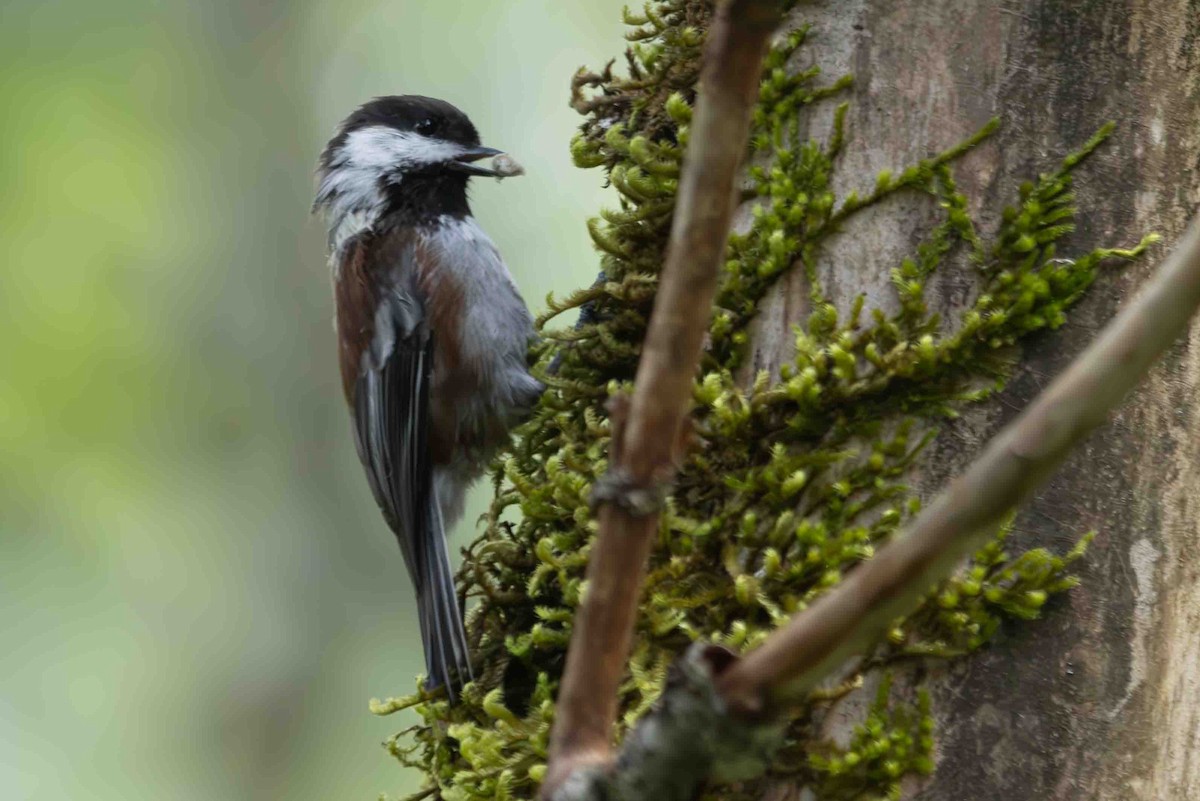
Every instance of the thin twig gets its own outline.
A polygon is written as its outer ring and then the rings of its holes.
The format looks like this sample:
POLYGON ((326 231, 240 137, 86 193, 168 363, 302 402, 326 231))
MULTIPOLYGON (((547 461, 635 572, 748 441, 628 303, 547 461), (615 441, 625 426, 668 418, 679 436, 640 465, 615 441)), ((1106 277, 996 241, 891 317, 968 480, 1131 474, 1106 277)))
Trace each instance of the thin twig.
POLYGON ((720 694, 735 712, 754 717, 783 702, 801 698, 849 658, 866 650, 893 620, 910 612, 924 593, 952 571, 961 558, 978 548, 1012 509, 1044 483, 1072 449, 1100 424, 1145 374, 1153 363, 1185 330, 1200 301, 1200 215, 1192 221, 1170 257, 1137 298, 1130 302, 1091 345, 1021 415, 990 442, 983 454, 922 513, 907 532, 849 575, 842 583, 718 677, 720 694))
MULTIPOLYGON (((746 149, 751 111, 758 94, 762 59, 781 12, 779 0, 728 0, 722 4, 708 36, 699 93, 679 187, 667 255, 627 415, 614 419, 608 497, 623 489, 655 498, 674 476, 704 335, 710 320, 717 276, 732 219, 736 176, 746 149)), ((626 666, 649 551, 660 520, 656 510, 647 515, 628 504, 608 502, 599 507, 599 535, 587 569, 588 588, 574 627, 558 703, 542 797, 551 798, 576 771, 612 764, 611 736, 618 709, 618 688, 626 666)))

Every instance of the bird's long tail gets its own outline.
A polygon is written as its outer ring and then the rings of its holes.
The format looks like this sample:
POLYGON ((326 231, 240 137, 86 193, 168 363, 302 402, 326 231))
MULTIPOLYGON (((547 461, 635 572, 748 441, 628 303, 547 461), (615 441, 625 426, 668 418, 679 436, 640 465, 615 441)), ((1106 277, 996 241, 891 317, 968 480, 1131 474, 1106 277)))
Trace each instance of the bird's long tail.
POLYGON ((422 579, 417 589, 418 611, 428 674, 427 689, 445 686, 452 701, 464 684, 473 678, 462 618, 459 608, 446 542, 441 512, 436 497, 431 499, 429 515, 430 524, 420 557, 423 561, 419 568, 422 579))

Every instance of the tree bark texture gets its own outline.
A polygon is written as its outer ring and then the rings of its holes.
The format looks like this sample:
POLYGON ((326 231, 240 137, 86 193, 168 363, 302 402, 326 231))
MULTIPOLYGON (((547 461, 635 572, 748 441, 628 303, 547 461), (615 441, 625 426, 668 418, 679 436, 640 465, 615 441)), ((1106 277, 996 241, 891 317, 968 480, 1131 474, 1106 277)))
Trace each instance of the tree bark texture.
MULTIPOLYGON (((869 190, 879 170, 903 168, 964 139, 998 114, 1003 129, 956 165, 958 183, 990 226, 1024 180, 1051 169, 1110 119, 1118 124, 1113 136, 1077 174, 1078 229, 1060 255, 1071 256, 1095 246, 1130 246, 1151 230, 1165 238, 1146 260, 1105 273, 1061 330, 1030 341, 1006 392, 944 429, 923 462, 917 485, 929 498, 1082 349, 1178 238, 1200 200, 1200 0, 940 0, 898 4, 884 0, 824 0, 799 6, 797 19, 814 24, 799 70, 818 63, 828 77, 855 75, 838 191, 869 190)), ((1012 550, 1044 545, 1064 552, 1087 529, 1099 532, 1080 571, 1084 583, 1047 609, 1043 621, 1008 626, 984 653, 931 669, 940 734, 936 775, 912 795, 931 801, 1008 799, 1200 799, 1200 365, 1200 332, 1194 330, 1150 375, 1109 425, 1097 432, 1017 519, 1012 550)), ((866 292, 868 306, 892 307, 889 272, 912 248, 932 217, 928 200, 908 193, 867 211, 830 245, 823 261, 825 288, 845 310, 858 292, 866 292)), ((808 316, 808 286, 799 270, 776 286, 758 319, 752 368, 774 370, 791 354, 791 326, 808 316)), ((952 318, 974 291, 968 264, 932 278, 929 293, 941 312, 952 318)), ((810 132, 822 137, 831 125, 832 103, 812 113, 810 132)))

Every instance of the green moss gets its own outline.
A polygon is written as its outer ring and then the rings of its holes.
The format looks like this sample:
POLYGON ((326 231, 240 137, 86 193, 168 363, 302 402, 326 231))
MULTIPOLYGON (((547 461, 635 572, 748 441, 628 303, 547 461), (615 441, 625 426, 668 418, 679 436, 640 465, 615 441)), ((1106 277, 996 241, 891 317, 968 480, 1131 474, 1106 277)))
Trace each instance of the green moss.
POLYGON ((927 691, 918 691, 916 704, 898 703, 891 696, 891 677, 885 675, 863 722, 854 727, 848 747, 838 748, 828 744, 817 744, 805 755, 810 780, 818 798, 836 801, 898 800, 901 796, 900 780, 909 774, 928 775, 933 772, 934 723, 927 691))
MULTIPOLYGON (((1059 258, 1055 246, 1072 228, 1071 171, 1109 135, 1108 127, 1052 171, 1025 185, 991 241, 979 234, 954 179, 954 161, 997 129, 996 121, 944 154, 881 174, 859 193, 839 198, 832 184, 844 140, 844 100, 825 141, 806 140, 797 121, 809 106, 849 94, 849 76, 827 81, 816 67, 792 76, 784 69, 809 34, 805 28, 783 38, 769 56, 754 118, 748 198, 755 210, 747 230, 732 237, 714 311, 711 340, 695 389, 697 428, 706 445, 689 455, 662 523, 649 571, 628 678, 621 689, 622 731, 658 697, 670 660, 696 638, 747 649, 837 583, 912 517, 920 503, 903 479, 945 416, 996 391, 1009 371, 1013 343, 1060 324, 1108 258, 1135 258, 1151 239, 1130 250, 1097 249, 1079 258, 1059 258), (926 195, 942 216, 918 247, 892 271, 896 312, 867 309, 862 297, 843 315, 823 292, 818 270, 825 242, 865 208, 901 191, 926 195), (733 378, 747 355, 749 323, 777 279, 798 268, 808 275, 813 313, 795 332, 795 357, 775 376, 760 374, 746 387, 733 378), (930 312, 925 295, 928 278, 962 253, 980 288, 975 300, 953 324, 930 312)), ((579 167, 602 167, 620 195, 619 207, 588 223, 604 271, 602 281, 565 299, 548 298, 538 364, 549 389, 494 478, 496 490, 484 533, 471 544, 459 582, 474 602, 467 623, 480 674, 456 706, 417 695, 372 706, 380 715, 412 706, 424 722, 387 743, 398 760, 422 769, 443 799, 532 798, 543 774, 553 703, 595 527, 587 505, 590 487, 605 470, 609 431, 604 402, 631 382, 661 266, 694 97, 700 46, 712 10, 701 0, 660 0, 625 18, 632 27, 626 74, 581 72, 574 81, 573 104, 586 118, 570 149, 579 167), (586 304, 590 312, 577 327, 548 328, 555 316, 586 304)), ((896 623, 869 663, 878 666, 901 658, 959 656, 982 646, 1005 618, 1035 618, 1048 597, 1073 585, 1066 571, 1083 547, 1061 558, 1040 549, 1011 557, 1003 551, 1003 533, 959 575, 933 590, 916 614, 896 623)), ((931 770, 932 722, 923 693, 914 707, 891 701, 887 681, 847 749, 815 740, 825 695, 798 709, 773 777, 806 783, 826 799, 895 797, 900 777, 931 770)), ((753 784, 710 789, 710 798, 758 797, 753 784)))

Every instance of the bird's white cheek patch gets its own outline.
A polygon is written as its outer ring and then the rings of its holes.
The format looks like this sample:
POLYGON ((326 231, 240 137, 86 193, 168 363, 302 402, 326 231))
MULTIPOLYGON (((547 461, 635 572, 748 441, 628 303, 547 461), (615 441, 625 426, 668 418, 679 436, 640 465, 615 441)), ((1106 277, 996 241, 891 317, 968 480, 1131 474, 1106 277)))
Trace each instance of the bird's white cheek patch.
POLYGON ((383 126, 373 126, 357 130, 349 134, 342 149, 347 165, 360 168, 390 169, 399 166, 416 166, 452 160, 463 152, 463 147, 455 143, 423 136, 413 132, 404 132, 383 126))

